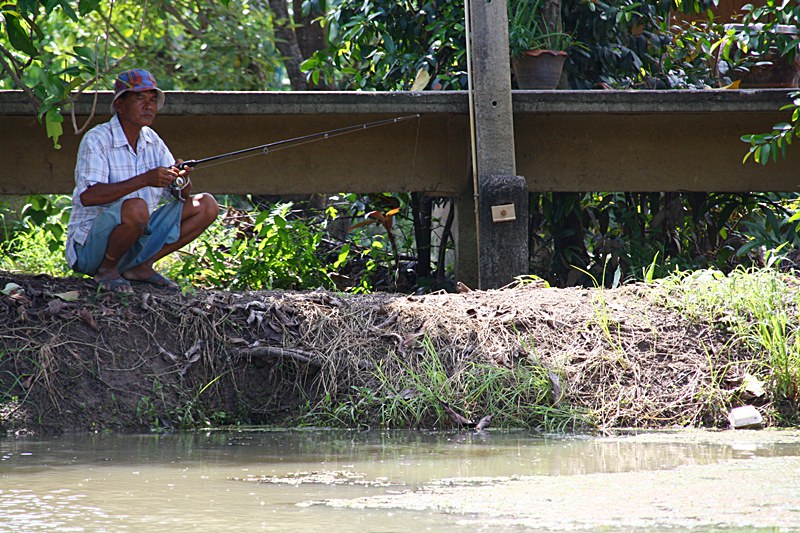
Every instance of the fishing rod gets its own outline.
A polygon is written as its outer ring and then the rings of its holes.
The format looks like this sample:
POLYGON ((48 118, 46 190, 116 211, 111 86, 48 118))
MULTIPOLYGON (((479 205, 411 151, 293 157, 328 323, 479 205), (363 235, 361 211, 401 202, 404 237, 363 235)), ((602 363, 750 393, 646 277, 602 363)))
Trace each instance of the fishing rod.
MULTIPOLYGON (((215 161, 258 151, 262 151, 265 156, 271 151, 282 149, 319 140, 325 140, 337 136, 364 130, 385 125, 393 124, 412 119, 419 119, 420 115, 415 114, 359 124, 311 134, 289 139, 281 140, 261 145, 234 151, 201 159, 185 161, 175 166, 179 169, 193 168, 199 165, 215 161)), ((183 190, 189 183, 188 176, 178 176, 169 187, 177 191, 183 190)))

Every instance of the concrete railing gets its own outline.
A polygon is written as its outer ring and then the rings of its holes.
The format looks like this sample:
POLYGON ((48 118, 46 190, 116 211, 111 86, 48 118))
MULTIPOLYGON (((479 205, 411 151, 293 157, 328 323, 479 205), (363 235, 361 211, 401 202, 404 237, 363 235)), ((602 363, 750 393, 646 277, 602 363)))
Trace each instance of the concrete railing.
MULTIPOLYGON (((167 92, 167 103, 154 124, 177 158, 194 159, 365 122, 419 113, 420 118, 367 130, 220 165, 199 166, 194 175, 196 189, 219 193, 254 193, 267 194, 419 191, 449 196, 471 195, 468 95, 464 92, 380 93, 354 92, 167 92)), ((778 108, 788 102, 787 90, 705 91, 513 91, 513 102, 517 174, 525 176, 531 191, 794 191, 800 183, 798 150, 790 150, 786 160, 764 166, 740 163, 747 147, 738 138, 744 134, 768 131, 773 123, 788 119, 778 108)), ((67 193, 72 189, 75 155, 80 138, 72 133, 67 115, 61 150, 54 149, 26 96, 17 91, 0 92, 0 194, 67 193)), ((111 93, 99 93, 93 125, 107 119, 111 93)), ((83 95, 75 106, 79 125, 92 110, 92 95, 83 95)))

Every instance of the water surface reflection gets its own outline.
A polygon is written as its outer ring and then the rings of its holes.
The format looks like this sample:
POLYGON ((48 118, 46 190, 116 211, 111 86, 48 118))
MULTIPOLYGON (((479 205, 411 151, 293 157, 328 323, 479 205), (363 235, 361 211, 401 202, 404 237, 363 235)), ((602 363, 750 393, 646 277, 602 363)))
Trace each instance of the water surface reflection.
MULTIPOLYGON (((433 483, 498 480, 542 476, 579 480, 591 475, 633 472, 669 472, 679 468, 752 460, 800 456, 800 434, 789 432, 670 432, 631 434, 613 437, 569 437, 493 431, 482 434, 400 432, 290 431, 240 431, 161 435, 84 435, 34 439, 24 438, 0 440, 0 531, 151 531, 169 528, 173 532, 197 530, 262 531, 433 531, 470 531, 493 525, 494 516, 462 521, 438 509, 406 510, 399 506, 360 507, 312 505, 316 502, 356 500, 421 490, 433 483), (300 473, 345 473, 361 480, 380 480, 385 486, 344 483, 265 483, 257 481, 268 478, 302 477, 300 473)), ((655 523, 641 526, 646 530, 662 527, 655 523)), ((457 507, 446 510, 458 514, 457 507)), ((621 490, 610 484, 608 490, 621 490)))

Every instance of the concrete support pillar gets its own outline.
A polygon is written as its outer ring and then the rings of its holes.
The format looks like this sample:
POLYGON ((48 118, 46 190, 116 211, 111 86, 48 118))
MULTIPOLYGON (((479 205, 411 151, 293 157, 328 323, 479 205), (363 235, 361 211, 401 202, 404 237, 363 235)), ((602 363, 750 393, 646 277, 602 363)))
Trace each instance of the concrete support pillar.
POLYGON ((529 257, 528 246, 528 221, 529 199, 527 181, 521 176, 482 176, 480 182, 478 218, 481 222, 480 241, 480 280, 492 280, 492 286, 486 286, 482 283, 480 288, 497 288, 512 282, 515 277, 527 273, 529 257))
POLYGON ((455 206, 455 216, 452 230, 455 244, 455 263, 457 267, 456 278, 461 282, 473 289, 479 286, 478 234, 476 225, 477 219, 475 210, 476 199, 471 187, 462 194, 454 198, 455 206))
POLYGON ((515 276, 528 273, 527 209, 528 203, 527 185, 523 178, 516 176, 513 118, 509 61, 507 7, 506 0, 465 0, 470 34, 468 45, 471 68, 471 110, 474 130, 473 147, 475 183, 478 207, 475 211, 478 242, 478 287, 482 289, 499 288, 511 282, 515 276))

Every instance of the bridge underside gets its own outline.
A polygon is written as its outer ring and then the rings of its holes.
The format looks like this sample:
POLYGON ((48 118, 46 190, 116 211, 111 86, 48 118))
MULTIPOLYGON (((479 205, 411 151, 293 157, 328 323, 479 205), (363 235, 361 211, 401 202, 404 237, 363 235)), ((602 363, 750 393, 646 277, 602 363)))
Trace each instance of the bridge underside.
MULTIPOLYGON (((195 159, 365 122, 418 114, 418 118, 249 157, 199 166, 194 174, 195 189, 228 194, 299 194, 349 192, 391 192, 414 191, 454 197, 472 195, 468 101, 464 92, 386 93, 201 93, 171 92, 154 126, 178 158, 195 159)), ((561 92, 513 91, 513 101, 517 173, 525 177, 530 191, 793 191, 798 189, 800 152, 790 149, 786 159, 764 166, 741 162, 747 146, 738 139, 744 134, 768 131, 773 123, 787 120, 786 114, 777 110, 788 101, 786 90, 753 91, 569 91, 561 92)), ((0 92, 0 194, 67 193, 72 190, 75 156, 80 137, 72 133, 67 116, 61 150, 55 150, 21 92, 0 92)), ((76 105, 77 121, 82 124, 92 109, 91 97, 85 95, 76 105)), ((110 93, 100 93, 97 110, 107 111, 110 93)), ((92 119, 92 125, 109 119, 107 112, 92 119)))

